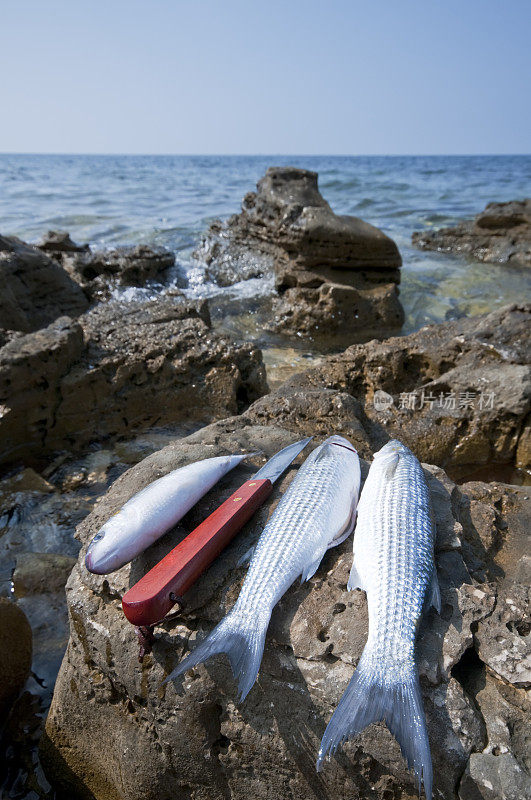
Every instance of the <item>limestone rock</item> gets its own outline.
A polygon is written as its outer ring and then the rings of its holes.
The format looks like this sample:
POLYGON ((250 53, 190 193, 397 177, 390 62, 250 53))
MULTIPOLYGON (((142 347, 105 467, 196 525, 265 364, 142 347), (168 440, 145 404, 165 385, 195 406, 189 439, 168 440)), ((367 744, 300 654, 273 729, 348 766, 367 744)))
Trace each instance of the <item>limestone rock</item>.
POLYGON ((207 302, 194 303, 175 296, 147 302, 101 304, 75 321, 63 317, 47 328, 15 339, 0 349, 0 462, 34 457, 60 449, 77 449, 90 442, 159 424, 183 421, 205 421, 239 412, 268 389, 260 351, 247 344, 236 345, 211 332, 207 302))
POLYGON ((48 434, 57 424, 56 412, 60 397, 60 384, 69 371, 81 357, 84 349, 82 326, 67 317, 61 317, 47 327, 13 340, 0 349, 0 440, 1 444, 0 461, 17 462, 45 450, 48 434))
POLYGON ((403 311, 398 299, 397 285, 400 279, 401 258, 395 243, 380 230, 355 217, 336 215, 319 192, 316 172, 288 167, 269 168, 257 185, 257 191, 247 194, 243 200, 241 213, 230 218, 227 223, 214 222, 196 252, 196 257, 206 263, 208 276, 222 285, 274 272, 278 296, 275 306, 275 317, 269 327, 286 332, 347 339, 362 335, 366 340, 371 333, 396 330, 403 323, 403 311))
POLYGON ((390 438, 397 437, 410 447, 422 461, 444 467, 470 464, 507 463, 518 461, 522 467, 531 464, 529 413, 531 402, 531 371, 529 366, 531 305, 511 305, 484 316, 427 326, 410 335, 352 346, 342 353, 326 358, 319 366, 293 377, 247 411, 247 416, 263 424, 272 419, 297 432, 312 434, 320 416, 302 411, 319 393, 328 405, 326 424, 344 431, 356 427, 373 449, 378 449, 390 438))
POLYGON ((14 602, 0 596, 0 714, 4 715, 11 703, 23 687, 29 675, 32 658, 32 630, 24 613, 14 602))
POLYGON ((489 203, 484 210, 471 221, 462 222, 455 226, 433 231, 414 232, 412 239, 413 244, 421 249, 464 254, 477 261, 500 263, 506 263, 511 266, 531 266, 531 199, 497 203, 489 203))
POLYGON ((26 244, 16 237, 0 237, 0 328, 14 331, 31 332, 48 325, 59 317, 66 315, 76 316, 87 310, 88 302, 82 290, 57 262, 36 248, 26 244))
MULTIPOLYGON (((246 479, 262 461, 297 437, 276 425, 261 426, 242 416, 215 423, 159 451, 122 475, 77 531, 84 546, 66 587, 70 618, 70 640, 60 673, 41 748, 48 776, 65 792, 83 797, 158 800, 181 797, 243 800, 251 795, 291 799, 305 796, 336 797, 412 798, 417 796, 414 782, 401 757, 397 743, 383 725, 373 726, 346 745, 318 776, 313 768, 320 738, 360 656, 367 634, 367 609, 364 593, 345 589, 353 552, 351 540, 328 552, 315 576, 306 584, 295 583, 278 604, 272 618, 258 682, 242 705, 236 705, 234 681, 225 657, 214 658, 171 684, 161 683, 197 638, 203 637, 234 603, 247 568, 242 559, 259 535, 278 498, 293 477, 293 469, 283 476, 273 495, 189 593, 182 614, 157 626, 155 647, 141 667, 137 664, 138 643, 133 630, 124 619, 120 603, 123 592, 246 479), (261 448, 265 456, 241 465, 203 499, 174 532, 167 535, 132 564, 108 576, 89 575, 82 566, 85 546, 106 519, 147 483, 186 462, 226 452, 238 452, 261 448), (105 748, 90 732, 102 729, 114 731, 105 748)), ((458 488, 437 468, 429 467, 428 476, 436 502, 438 576, 444 603, 441 616, 429 610, 419 638, 419 664, 434 765, 436 798, 452 800, 471 757, 487 747, 486 721, 465 680, 467 653, 477 654, 476 627, 489 624, 498 589, 497 581, 476 581, 470 574, 461 553, 469 505, 474 499, 487 505, 489 486, 480 483, 458 488)), ((497 500, 513 490, 498 484, 489 502, 501 525, 505 506, 497 500)), ((514 543, 509 537, 495 555, 484 553, 484 573, 490 560, 498 569, 514 543)), ((478 539, 489 539, 490 515, 478 516, 478 539)), ((517 493, 506 507, 514 515, 520 514, 524 495, 517 493)), ((519 763, 518 737, 507 749, 519 763)))
POLYGON ((155 248, 142 244, 128 247, 124 246, 102 251, 91 249, 88 244, 77 245, 65 231, 50 231, 37 246, 57 259, 75 282, 79 284, 90 299, 103 299, 108 297, 115 286, 145 286, 147 282, 163 279, 168 270, 175 265, 175 254, 161 248, 155 248))
POLYGON ((18 554, 16 562, 16 568, 13 575, 14 591, 16 598, 36 594, 46 594, 63 591, 69 574, 77 560, 72 557, 54 553, 39 553, 30 552, 18 554))

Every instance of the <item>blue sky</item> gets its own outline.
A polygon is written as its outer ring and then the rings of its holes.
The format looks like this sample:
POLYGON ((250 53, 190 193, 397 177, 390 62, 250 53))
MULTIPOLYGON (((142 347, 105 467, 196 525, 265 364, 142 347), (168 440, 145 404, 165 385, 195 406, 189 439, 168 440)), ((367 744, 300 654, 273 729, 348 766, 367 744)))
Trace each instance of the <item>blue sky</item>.
POLYGON ((531 140, 530 74, 531 4, 528 0, 368 0, 261 0, 1 0, 2 45, 0 49, 0 152, 356 154, 477 153, 528 153, 531 140))

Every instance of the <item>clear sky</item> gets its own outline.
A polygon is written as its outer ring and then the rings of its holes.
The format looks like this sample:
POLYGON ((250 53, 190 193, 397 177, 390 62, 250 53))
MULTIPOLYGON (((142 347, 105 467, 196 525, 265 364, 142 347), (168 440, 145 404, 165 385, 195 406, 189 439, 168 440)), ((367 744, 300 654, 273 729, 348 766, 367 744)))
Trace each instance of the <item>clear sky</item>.
POLYGON ((221 0, 0 0, 0 152, 325 154, 528 153, 531 149, 530 66, 531 2, 525 0, 221 0))

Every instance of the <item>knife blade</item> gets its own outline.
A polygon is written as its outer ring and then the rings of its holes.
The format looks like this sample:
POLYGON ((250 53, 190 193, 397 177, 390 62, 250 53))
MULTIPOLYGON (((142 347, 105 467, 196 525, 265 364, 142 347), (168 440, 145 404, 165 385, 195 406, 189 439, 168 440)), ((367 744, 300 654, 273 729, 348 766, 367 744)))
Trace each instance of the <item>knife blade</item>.
POLYGON ((122 608, 127 619, 136 626, 149 627, 162 620, 180 598, 193 584, 269 496, 273 489, 273 484, 314 437, 308 437, 285 447, 268 460, 264 466, 248 480, 132 587, 123 595, 122 608))

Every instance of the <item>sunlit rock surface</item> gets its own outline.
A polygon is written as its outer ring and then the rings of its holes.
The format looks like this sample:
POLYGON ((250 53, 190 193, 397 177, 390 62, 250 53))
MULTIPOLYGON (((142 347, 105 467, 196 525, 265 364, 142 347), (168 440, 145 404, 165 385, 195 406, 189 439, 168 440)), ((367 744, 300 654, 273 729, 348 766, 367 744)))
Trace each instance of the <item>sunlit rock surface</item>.
POLYGON ((318 189, 316 172, 289 167, 270 167, 257 185, 257 191, 248 193, 243 200, 241 213, 233 216, 226 223, 214 222, 195 254, 206 263, 208 277, 224 286, 274 271, 277 294, 269 328, 289 334, 310 335, 346 342, 399 329, 403 322, 403 311, 398 298, 397 286, 400 280, 401 258, 395 242, 377 228, 356 217, 335 214, 318 189))
MULTIPOLYGON (((243 557, 256 540, 281 493, 294 477, 291 468, 266 504, 187 595, 184 613, 157 626, 154 650, 139 666, 137 637, 122 613, 120 599, 125 590, 271 455, 298 435, 275 425, 260 426, 241 416, 213 424, 159 451, 122 475, 77 531, 83 547, 67 586, 71 633, 41 747, 49 778, 71 795, 101 799, 259 798, 414 798, 418 794, 395 741, 383 725, 374 725, 348 744, 316 775, 314 765, 320 738, 360 656, 367 634, 366 600, 362 591, 347 592, 346 583, 352 559, 352 540, 330 551, 309 583, 296 582, 274 610, 258 682, 241 707, 236 704, 235 687, 227 660, 219 656, 166 686, 161 683, 196 640, 204 636, 233 604, 246 571, 243 557), (191 460, 260 447, 264 455, 230 473, 174 530, 132 564, 109 576, 90 576, 83 567, 84 547, 106 519, 148 482, 191 460), (106 730, 104 748, 95 731, 106 730)), ((475 795, 494 770, 505 786, 527 775, 521 675, 499 678, 485 644, 491 623, 497 631, 497 599, 517 594, 526 576, 522 567, 529 508, 527 489, 480 482, 457 488, 439 467, 426 467, 437 524, 437 565, 442 597, 441 615, 430 609, 419 633, 418 658, 434 766, 435 797, 454 800, 457 786, 462 800, 475 795)), ((528 647, 525 628, 516 633, 528 647)))

